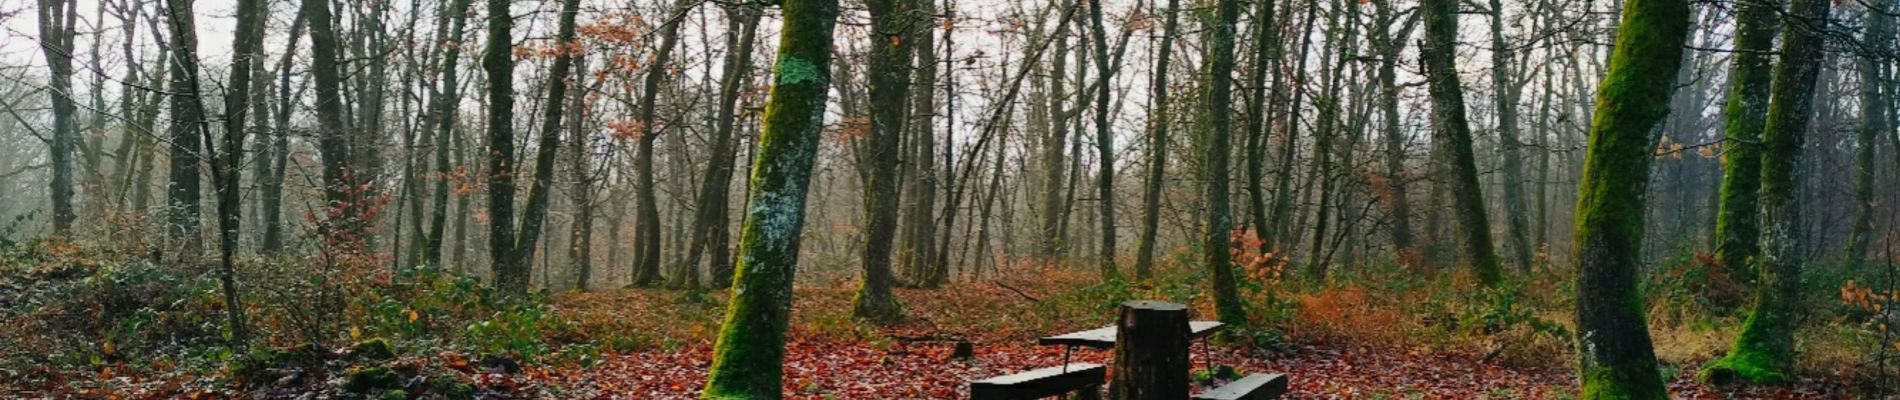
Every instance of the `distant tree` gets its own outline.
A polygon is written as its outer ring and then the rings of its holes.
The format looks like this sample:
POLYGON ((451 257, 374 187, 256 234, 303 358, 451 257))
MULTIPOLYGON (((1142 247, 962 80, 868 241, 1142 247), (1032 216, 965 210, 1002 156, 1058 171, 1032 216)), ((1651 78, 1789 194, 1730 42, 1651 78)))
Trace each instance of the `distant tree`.
POLYGON ((1828 19, 1832 2, 1828 0, 1793 0, 1784 17, 1780 54, 1783 61, 1775 66, 1764 130, 1760 141, 1763 145, 1760 195, 1761 255, 1754 259, 1760 275, 1751 312, 1728 354, 1700 373, 1705 380, 1718 383, 1738 380, 1763 384, 1785 382, 1792 376, 1795 352, 1794 333, 1800 312, 1800 277, 1803 255, 1799 183, 1796 179, 1799 153, 1813 116, 1815 83, 1822 67, 1824 35, 1814 24, 1828 19))
MULTIPOLYGON (((872 18, 872 29, 867 67, 870 103, 870 125, 865 150, 869 152, 863 160, 869 162, 863 194, 865 234, 862 280, 853 301, 853 316, 888 323, 901 317, 899 306, 891 293, 893 244, 896 238, 899 201, 898 167, 900 159, 900 139, 908 120, 913 37, 910 33, 912 5, 909 0, 868 0, 867 4, 872 18)), ((925 238, 913 238, 927 242, 925 238)))
MULTIPOLYGON (((636 152, 634 160, 635 198, 635 232, 633 285, 650 286, 661 283, 661 241, 660 216, 653 171, 654 144, 661 132, 657 109, 657 100, 673 50, 678 42, 680 19, 671 15, 682 14, 694 3, 682 0, 670 8, 666 20, 660 27, 660 42, 644 73, 638 107, 639 136, 636 140, 636 152)), ((688 278, 683 271, 676 279, 675 286, 685 286, 688 278)), ((693 277, 696 286, 696 271, 693 277)))
POLYGON ((1206 102, 1209 128, 1207 143, 1203 145, 1205 177, 1206 219, 1202 234, 1202 253, 1210 272, 1217 314, 1222 322, 1244 326, 1247 319, 1237 292, 1230 249, 1231 243, 1232 219, 1228 194, 1231 175, 1229 164, 1232 125, 1231 112, 1235 33, 1239 10, 1238 0, 1220 0, 1217 4, 1217 13, 1214 25, 1209 27, 1210 88, 1209 98, 1206 102))
POLYGON ((815 160, 827 102, 834 27, 839 12, 836 0, 787 0, 782 3, 783 22, 779 50, 752 176, 752 190, 748 202, 731 298, 715 348, 703 399, 778 399, 782 397, 782 372, 792 295, 811 168, 815 160))
POLYGON ((1489 220, 1478 181, 1470 128, 1467 122, 1463 91, 1456 67, 1455 45, 1458 33, 1458 2, 1454 0, 1421 0, 1420 11, 1426 35, 1420 51, 1431 102, 1431 117, 1435 146, 1442 146, 1448 168, 1455 213, 1459 219, 1465 260, 1479 279, 1487 286, 1494 285, 1500 280, 1499 262, 1491 236, 1489 220))
POLYGON ((1155 60, 1156 68, 1152 78, 1150 98, 1153 102, 1153 112, 1149 119, 1149 163, 1144 185, 1143 200, 1142 227, 1137 240, 1137 258, 1134 268, 1137 279, 1151 279, 1155 255, 1156 239, 1159 223, 1160 206, 1168 149, 1168 134, 1172 118, 1167 75, 1175 36, 1178 29, 1178 10, 1179 0, 1169 0, 1165 11, 1166 17, 1155 60))
POLYGON ((38 0, 39 44, 50 74, 50 94, 54 118, 54 128, 49 143, 52 174, 49 184, 53 213, 54 234, 61 237, 68 235, 76 215, 73 209, 73 189, 72 154, 79 135, 76 112, 76 103, 72 95, 74 39, 78 22, 75 2, 68 0, 38 0))
POLYGON ((488 191, 487 210, 490 217, 489 252, 494 284, 504 293, 519 294, 528 292, 531 278, 528 266, 515 256, 515 152, 513 124, 515 91, 513 83, 514 63, 512 52, 512 40, 513 14, 509 11, 510 0, 487 0, 487 41, 480 62, 487 75, 488 117, 487 121, 486 176, 488 191))
POLYGON ((1875 177, 1876 165, 1874 161, 1880 135, 1890 134, 1887 109, 1890 105, 1880 83, 1885 82, 1883 59, 1891 50, 1892 16, 1891 1, 1867 2, 1866 21, 1862 38, 1867 53, 1859 56, 1861 124, 1857 132, 1857 172, 1855 178, 1853 222, 1844 257, 1850 271, 1857 270, 1865 261, 1866 254, 1873 235, 1875 177))
POLYGON ((728 193, 734 171, 733 160, 736 156, 736 127, 741 116, 737 110, 741 88, 750 78, 760 13, 756 6, 734 6, 726 9, 729 22, 740 27, 735 31, 729 31, 727 41, 731 47, 726 53, 723 72, 720 79, 719 104, 709 151, 710 155, 700 187, 690 240, 690 246, 685 263, 696 269, 701 257, 708 258, 711 286, 724 289, 730 285, 732 274, 732 259, 728 245, 731 236, 728 231, 729 207, 728 193))

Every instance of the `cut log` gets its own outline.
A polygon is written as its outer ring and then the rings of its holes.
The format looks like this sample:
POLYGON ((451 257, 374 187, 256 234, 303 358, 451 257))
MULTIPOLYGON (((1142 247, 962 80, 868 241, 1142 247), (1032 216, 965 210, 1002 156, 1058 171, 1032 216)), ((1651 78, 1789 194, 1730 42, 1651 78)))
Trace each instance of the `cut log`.
POLYGON ((1154 400, 1187 399, 1190 391, 1189 361, 1190 328, 1187 307, 1179 304, 1155 301, 1129 301, 1121 305, 1117 327, 1115 353, 1110 398, 1118 400, 1154 400))

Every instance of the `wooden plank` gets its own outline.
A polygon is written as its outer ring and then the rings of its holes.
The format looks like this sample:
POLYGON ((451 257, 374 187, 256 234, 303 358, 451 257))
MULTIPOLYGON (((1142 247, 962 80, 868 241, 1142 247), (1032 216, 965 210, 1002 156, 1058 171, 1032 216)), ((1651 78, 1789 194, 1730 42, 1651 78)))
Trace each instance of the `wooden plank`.
POLYGON ((1266 400, 1278 398, 1288 392, 1288 378, 1283 374, 1253 374, 1194 396, 1194 400, 1266 400))
POLYGON ((970 382, 971 398, 975 400, 1000 400, 1035 399, 1059 395, 1079 390, 1098 387, 1105 383, 1107 370, 1104 365, 1088 363, 1073 363, 1068 365, 1049 367, 970 382))
MULTIPOLYGON (((1038 345, 1056 345, 1088 347, 1098 349, 1109 349, 1115 346, 1116 328, 1112 325, 1099 328, 1053 336, 1038 339, 1038 345)), ((1190 338, 1199 339, 1209 335, 1221 329, 1224 325, 1217 321, 1190 321, 1190 338)))

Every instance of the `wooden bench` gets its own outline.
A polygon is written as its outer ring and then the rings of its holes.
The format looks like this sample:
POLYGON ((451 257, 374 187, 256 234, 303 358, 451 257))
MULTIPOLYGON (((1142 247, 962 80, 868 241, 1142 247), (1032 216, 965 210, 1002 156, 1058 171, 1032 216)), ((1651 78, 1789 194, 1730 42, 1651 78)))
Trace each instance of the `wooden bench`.
POLYGON ((1193 396, 1193 400, 1265 400, 1278 398, 1288 392, 1288 378, 1283 374, 1251 374, 1243 378, 1193 396))
POLYGON ((1084 363, 1073 363, 1064 365, 1037 369, 1009 375, 988 378, 970 383, 972 400, 1020 400, 1035 399, 1060 395, 1081 390, 1092 390, 1103 385, 1106 380, 1106 367, 1100 364, 1084 363))

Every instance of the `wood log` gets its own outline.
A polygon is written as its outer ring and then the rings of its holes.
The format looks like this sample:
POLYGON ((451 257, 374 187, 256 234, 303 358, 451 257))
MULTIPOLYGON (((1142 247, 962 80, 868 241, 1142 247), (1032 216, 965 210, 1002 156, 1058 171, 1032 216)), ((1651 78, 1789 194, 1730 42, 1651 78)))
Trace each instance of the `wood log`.
POLYGON ((1117 400, 1152 400, 1187 399, 1190 391, 1189 362, 1190 329, 1187 307, 1180 304, 1156 301, 1129 301, 1120 307, 1114 360, 1111 371, 1110 398, 1117 400))

